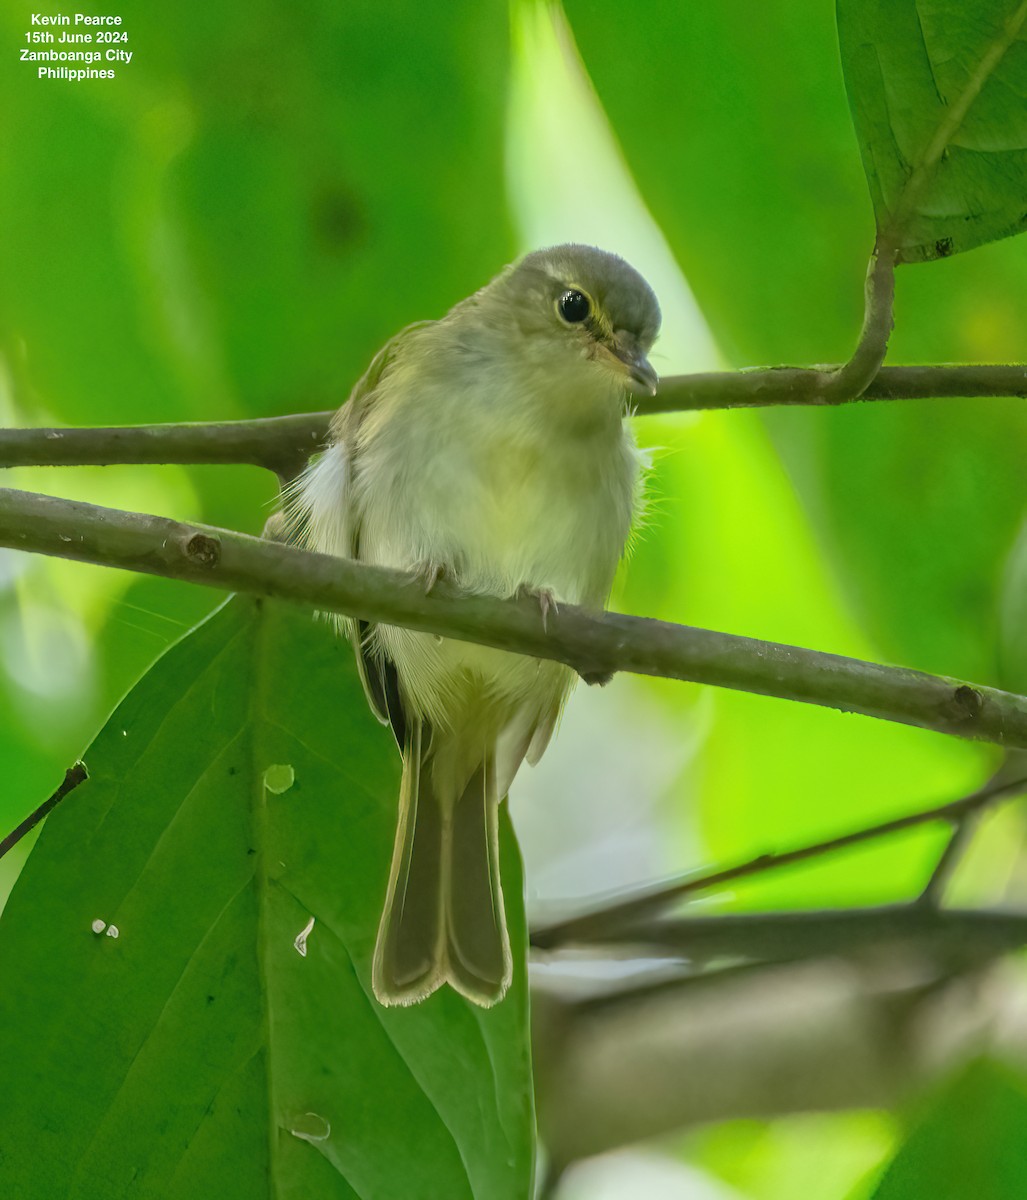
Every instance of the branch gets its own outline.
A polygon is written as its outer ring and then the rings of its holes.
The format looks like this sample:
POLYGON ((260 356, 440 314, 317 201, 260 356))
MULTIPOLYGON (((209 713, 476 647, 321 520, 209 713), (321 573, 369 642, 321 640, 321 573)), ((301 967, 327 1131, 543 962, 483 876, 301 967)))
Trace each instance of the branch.
POLYGON ((864 949, 897 942, 917 941, 918 947, 948 961, 968 962, 998 956, 1027 944, 1027 913, 998 910, 944 910, 914 901, 895 905, 841 909, 756 912, 668 918, 623 925, 619 936, 620 943, 662 949, 701 962, 722 958, 743 958, 765 963, 799 961, 815 957, 857 954, 864 949))
MULTIPOLYGON (((882 367, 860 396, 831 396, 824 388, 825 371, 794 367, 757 368, 738 372, 717 372, 667 377, 661 381, 656 395, 639 403, 639 415, 685 411, 782 406, 824 406, 860 401, 878 401, 986 397, 1027 397, 1027 366, 1006 364, 976 365, 914 366, 882 367)), ((4 445, 0 436, 0 456, 4 445)))
POLYGON ((904 943, 896 953, 852 962, 835 957, 719 975, 623 1003, 584 1006, 562 1001, 533 988, 532 1007, 540 1134, 557 1173, 572 1162, 613 1148, 715 1121, 892 1106, 960 1064, 987 1052, 1021 1061, 1027 1037, 1027 994, 1021 973, 994 962, 955 976, 917 951, 917 943, 904 943))
POLYGON ((968 738, 1027 748, 1027 697, 927 674, 750 638, 613 613, 594 613, 565 604, 544 623, 537 601, 463 594, 443 580, 426 596, 422 583, 410 574, 310 552, 244 534, 0 488, 0 545, 296 602, 308 606, 563 662, 590 683, 604 683, 618 670, 715 685, 840 709, 968 738))
MULTIPOLYGON (((263 467, 289 479, 326 440, 332 411, 213 423, 189 423, 71 429, 37 428, 0 430, 0 467, 138 464, 248 464, 263 467)), ((673 412, 780 406, 830 406, 855 401, 887 401, 965 397, 1027 397, 1027 365, 981 365, 915 366, 882 367, 859 397, 834 393, 829 383, 837 370, 785 367, 669 376, 661 381, 656 396, 639 399, 635 410, 640 416, 673 412)))
POLYGON ((812 859, 871 840, 881 838, 926 823, 946 821, 958 824, 996 800, 1021 795, 1027 788, 1027 778, 1009 778, 1001 772, 980 789, 954 800, 828 839, 779 853, 765 853, 743 863, 704 874, 688 876, 649 892, 597 908, 584 914, 532 931, 529 944, 540 949, 550 949, 569 942, 602 942, 614 937, 622 940, 632 923, 690 895, 716 888, 733 881, 812 859))
POLYGON ((0 430, 0 467, 138 464, 248 464, 264 467, 285 478, 292 478, 326 439, 331 413, 313 413, 237 421, 71 429, 37 428, 0 430))
POLYGON ((868 267, 865 285, 865 305, 864 320, 859 340, 851 359, 841 367, 825 373, 822 388, 823 397, 826 403, 843 403, 861 396, 878 373, 884 360, 893 323, 895 246, 879 239, 868 267))
POLYGON ((52 795, 40 805, 11 832, 0 841, 0 859, 10 850, 62 801, 71 791, 88 778, 88 772, 84 763, 79 761, 66 771, 63 781, 52 795))
POLYGON ((941 903, 946 889, 970 844, 976 831, 979 815, 974 813, 960 816, 953 823, 949 837, 936 864, 918 898, 918 902, 924 905, 938 907, 941 903))
MULTIPOLYGON (((980 804, 961 808, 956 806, 939 813, 951 826, 950 835, 918 899, 921 904, 940 906, 945 892, 973 838, 990 797, 997 798, 1004 783, 1019 779, 1027 790, 1027 756, 1021 751, 1011 751, 1006 753, 1000 766, 982 790, 991 794, 980 804)), ((1004 793, 1010 797, 1019 793, 1014 791, 1004 793)))

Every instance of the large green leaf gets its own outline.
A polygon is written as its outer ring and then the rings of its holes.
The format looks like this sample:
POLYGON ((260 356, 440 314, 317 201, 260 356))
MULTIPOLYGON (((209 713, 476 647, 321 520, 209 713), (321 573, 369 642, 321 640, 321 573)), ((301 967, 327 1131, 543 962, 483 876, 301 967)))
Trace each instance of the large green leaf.
POLYGON ((504 1198, 523 1200, 531 1186, 533 1134, 520 869, 515 842, 504 824, 504 868, 517 967, 512 993, 494 1010, 479 1010, 446 989, 413 1009, 383 1010, 370 995, 370 958, 388 866, 399 771, 394 745, 368 713, 347 647, 304 613, 238 597, 168 652, 125 700, 85 755, 91 778, 50 818, 0 922, 0 1194, 26 1198, 221 1197, 504 1198))
POLYGON ((837 11, 842 60, 858 137, 880 231, 898 248, 901 261, 927 260, 946 256, 1022 231, 1027 225, 1027 5, 1020 0, 838 0, 837 11))
POLYGON ((1020 1200, 1027 1192, 1027 1152, 1024 1145, 1027 1126, 1027 1081, 1006 1068, 988 1062, 976 1063, 948 1087, 916 1127, 885 1172, 872 1200, 993 1200, 1020 1200))

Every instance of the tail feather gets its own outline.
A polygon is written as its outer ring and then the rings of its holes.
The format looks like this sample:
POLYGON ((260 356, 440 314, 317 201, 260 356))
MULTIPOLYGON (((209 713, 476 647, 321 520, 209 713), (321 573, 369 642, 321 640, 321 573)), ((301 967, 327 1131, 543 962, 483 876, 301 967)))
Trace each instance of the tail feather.
POLYGON ((447 962, 450 983, 465 995, 480 1003, 494 1003, 502 997, 510 983, 511 961, 498 861, 498 805, 495 789, 495 769, 491 754, 486 756, 480 766, 476 768, 454 808, 449 829, 448 863, 447 962))
POLYGON ((378 1001, 389 1006, 417 1003, 446 982, 475 1003, 488 1007, 500 1001, 511 979, 511 959, 499 873, 498 846, 498 808, 492 755, 487 753, 458 792, 443 770, 441 780, 433 770, 434 746, 420 719, 408 721, 398 824, 386 902, 378 934, 373 967, 373 985, 378 1001))

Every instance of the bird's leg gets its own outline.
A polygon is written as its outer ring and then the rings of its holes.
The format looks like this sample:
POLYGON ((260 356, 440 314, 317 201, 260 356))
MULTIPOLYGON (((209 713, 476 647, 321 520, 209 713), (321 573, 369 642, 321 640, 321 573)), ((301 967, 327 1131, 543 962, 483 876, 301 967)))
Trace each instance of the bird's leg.
POLYGON ((551 588, 538 588, 523 583, 517 589, 515 595, 518 599, 527 598, 533 599, 538 603, 541 613, 544 632, 548 633, 547 621, 550 612, 558 614, 559 610, 555 595, 551 588))

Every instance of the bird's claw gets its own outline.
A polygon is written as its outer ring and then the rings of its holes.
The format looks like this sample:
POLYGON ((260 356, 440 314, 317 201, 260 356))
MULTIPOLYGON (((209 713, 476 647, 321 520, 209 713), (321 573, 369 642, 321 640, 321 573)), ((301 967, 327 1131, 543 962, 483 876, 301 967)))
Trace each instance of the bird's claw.
POLYGON ((417 580, 422 584, 425 595, 430 595, 439 581, 446 574, 444 565, 433 560, 426 560, 413 567, 412 572, 417 580))
POLYGON ((548 616, 550 612, 558 614, 559 608, 554 592, 548 588, 537 588, 522 584, 517 591, 518 598, 531 598, 537 602, 541 613, 543 629, 548 634, 548 616))

